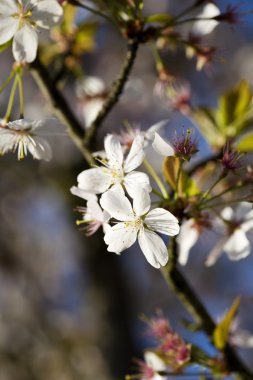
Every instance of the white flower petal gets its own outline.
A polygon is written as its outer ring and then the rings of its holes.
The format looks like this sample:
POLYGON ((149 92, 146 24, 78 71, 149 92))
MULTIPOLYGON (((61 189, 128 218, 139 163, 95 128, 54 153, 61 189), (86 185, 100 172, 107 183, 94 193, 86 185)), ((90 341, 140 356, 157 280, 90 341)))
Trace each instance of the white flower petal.
POLYGON ((48 29, 56 25, 60 20, 63 14, 63 10, 59 3, 55 0, 42 0, 38 2, 35 5, 32 9, 32 19, 36 24, 37 25, 42 28, 48 29))
POLYGON ((251 230, 252 228, 253 230, 253 210, 252 210, 245 215, 245 219, 243 223, 241 224, 240 228, 245 232, 247 232, 251 230))
POLYGON ((154 140, 152 145, 155 151, 159 154, 163 156, 173 156, 175 155, 175 151, 172 145, 161 138, 161 136, 157 133, 155 133, 155 135, 154 140))
MULTIPOLYGON (((195 22, 193 26, 192 31, 197 34, 204 35, 211 33, 219 23, 218 21, 214 20, 200 20, 195 22)), ((220 15, 220 10, 214 4, 210 3, 206 5, 205 5, 202 11, 197 17, 200 18, 210 18, 215 17, 220 15)))
POLYGON ((78 187, 74 186, 72 188, 71 186, 70 192, 74 195, 84 199, 85 200, 91 199, 95 199, 96 200, 97 198, 95 194, 93 193, 88 192, 78 187))
POLYGON ((141 249, 148 262, 154 267, 156 268, 160 268, 160 266, 164 266, 167 264, 168 260, 168 253, 167 248, 163 241, 161 237, 158 236, 155 232, 147 230, 148 229, 142 229, 139 233, 138 237, 138 241, 141 249))
POLYGON ((90 97, 95 97, 100 95, 104 93, 105 91, 105 85, 101 78, 96 77, 92 76, 87 76, 89 77, 86 77, 82 80, 77 82, 77 89, 76 89, 78 98, 83 96, 84 93, 90 97))
POLYGON ((231 207, 228 206, 224 208, 221 212, 221 217, 226 220, 229 221, 231 221, 233 219, 234 211, 231 207))
POLYGON ((0 45, 4 44, 13 38, 13 37, 17 31, 19 26, 19 20, 12 17, 4 17, 0 15, 0 45))
POLYGON ((135 137, 128 155, 124 163, 124 170, 127 174, 128 173, 140 166, 144 159, 145 155, 145 153, 143 149, 144 143, 144 136, 143 136, 139 134, 135 137))
POLYGON ((253 348, 253 336, 251 332, 247 330, 239 329, 232 335, 232 343, 237 346, 239 347, 248 348, 253 348))
MULTIPOLYGON (((9 16, 15 13, 17 13, 18 9, 18 8, 17 4, 15 0, 1 0, 0 3, 0 14, 5 16, 9 16)), ((2 22, 3 21, 0 21, 0 25, 2 22)))
POLYGON ((252 216, 252 204, 248 202, 240 202, 238 206, 235 208, 234 213, 233 219, 234 219, 237 221, 241 221, 245 219, 251 218, 252 216))
POLYGON ((35 60, 37 53, 38 41, 38 37, 37 33, 32 27, 25 25, 15 34, 13 41, 13 55, 16 61, 19 62, 27 62, 29 63, 35 60))
POLYGON ((0 153, 3 154, 7 153, 9 151, 15 150, 16 145, 17 143, 17 139, 15 135, 15 133, 4 128, 0 128, 0 153))
POLYGON ((150 141, 154 139, 155 135, 155 131, 156 132, 164 127, 168 122, 168 120, 164 120, 159 122, 158 122, 154 124, 149 128, 147 130, 145 133, 145 138, 150 141))
POLYGON ((227 237, 224 237, 220 239, 214 247, 209 254, 205 263, 206 266, 210 266, 214 265, 223 252, 224 246, 228 239, 227 237))
POLYGON ((160 371, 164 371, 166 370, 166 366, 163 360, 155 353, 151 351, 145 351, 144 353, 144 357, 145 361, 149 367, 158 372, 160 371))
POLYGON ((122 166, 123 160, 123 153, 121 145, 117 137, 111 134, 110 134, 105 137, 105 140, 104 145, 108 161, 111 166, 115 166, 117 168, 122 166))
POLYGON ((99 221, 103 223, 104 221, 104 215, 103 211, 100 206, 96 199, 88 199, 87 204, 87 214, 89 215, 90 219, 90 220, 94 220, 99 221))
POLYGON ((114 218, 121 221, 129 221, 134 220, 134 215, 131 204, 127 197, 125 195, 121 186, 114 186, 114 187, 103 194, 100 200, 100 203, 103 209, 106 211, 114 218))
POLYGON ((135 171, 132 172, 127 174, 124 179, 124 183, 127 193, 133 198, 134 198, 136 193, 140 190, 144 190, 148 192, 152 191, 150 184, 148 175, 146 173, 135 171))
POLYGON ((7 123, 8 128, 9 128, 16 131, 22 131, 20 130, 27 131, 33 131, 44 126, 47 122, 46 120, 33 120, 23 119, 20 119, 7 123))
POLYGON ((166 210, 162 208, 157 208, 155 209, 150 211, 146 216, 144 221, 148 228, 154 231, 156 231, 163 234, 171 236, 174 236, 178 234, 180 229, 178 220, 177 219, 173 214, 166 210))
POLYGON ((149 211, 151 203, 151 201, 150 196, 148 192, 144 190, 138 189, 135 194, 133 198, 133 208, 137 216, 141 216, 145 214, 149 211))
POLYGON ((131 227, 127 227, 125 223, 118 223, 111 228, 107 231, 104 237, 105 242, 108 246, 107 251, 112 252, 119 253, 133 245, 137 238, 137 230, 131 227))
POLYGON ((182 265, 186 265, 188 258, 190 250, 196 243, 199 237, 199 233, 197 229, 195 228, 194 223, 195 225, 195 221, 194 219, 190 219, 185 222, 181 225, 180 232, 176 240, 179 246, 179 251, 178 262, 182 265))
POLYGON ((28 136, 29 140, 30 140, 27 147, 29 152, 30 152, 34 159, 42 159, 46 161, 50 161, 52 157, 52 151, 51 147, 46 140, 40 137, 36 136, 28 136))
POLYGON ((96 98, 88 100, 85 104, 84 104, 82 112, 85 123, 85 127, 88 128, 90 127, 96 118, 98 114, 101 110, 103 106, 104 102, 104 100, 99 98, 96 98))
POLYGON ((223 250, 227 253, 230 260, 236 261, 242 259, 246 257, 250 254, 251 249, 250 248, 250 243, 245 234, 245 232, 240 229, 236 229, 234 232, 227 241, 223 248, 223 250))
POLYGON ((77 179, 78 183, 78 187, 88 192, 94 193, 95 194, 99 194, 104 192, 111 186, 112 182, 112 178, 110 172, 109 172, 105 169, 101 167, 102 168, 94 168, 85 170, 78 175, 77 179))

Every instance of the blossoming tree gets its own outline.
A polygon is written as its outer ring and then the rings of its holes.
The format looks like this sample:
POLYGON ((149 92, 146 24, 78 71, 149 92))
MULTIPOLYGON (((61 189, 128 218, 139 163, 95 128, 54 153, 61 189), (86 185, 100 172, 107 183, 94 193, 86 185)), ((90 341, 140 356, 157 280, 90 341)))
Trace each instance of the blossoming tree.
POLYGON ((180 376, 202 379, 225 378, 230 375, 240 379, 253 379, 252 372, 238 355, 236 346, 252 346, 251 334, 235 332, 235 319, 241 301, 237 297, 220 321, 215 322, 210 308, 202 303, 200 290, 192 288, 182 270, 191 258, 190 252, 202 235, 209 231, 217 235, 205 260, 206 267, 218 265, 221 254, 226 253, 229 260, 240 262, 251 254, 250 232, 253 228, 252 194, 253 172, 249 153, 253 150, 252 121, 253 92, 245 80, 220 95, 217 106, 212 108, 194 102, 194 94, 187 80, 171 73, 167 57, 169 48, 181 49, 190 61, 196 63, 196 70, 209 69, 219 52, 205 38, 221 24, 238 25, 243 15, 240 6, 229 5, 222 10, 215 2, 207 0, 192 0, 189 5, 183 5, 179 13, 147 13, 145 1, 139 0, 63 0, 0 0, 0 51, 4 54, 12 49, 13 63, 0 89, 7 99, 6 110, 1 106, 0 135, 0 154, 16 153, 19 161, 31 156, 37 160, 53 161, 53 151, 48 140, 46 129, 54 123, 54 119, 32 120, 27 118, 24 97, 27 76, 30 72, 54 115, 83 156, 83 169, 72 182, 71 193, 80 198, 80 218, 77 222, 87 236, 98 233, 108 252, 119 255, 137 242, 152 270, 159 270, 171 289, 179 298, 195 321, 188 329, 201 330, 206 334, 215 352, 211 354, 179 335, 171 326, 167 318, 160 311, 154 318, 147 318, 148 332, 155 340, 155 346, 146 350, 142 358, 136 361, 136 374, 127 375, 127 379, 158 380, 180 376), (156 70, 157 80, 154 86, 154 101, 160 101, 168 116, 163 120, 158 120, 146 130, 131 125, 128 114, 124 116, 124 129, 114 125, 104 136, 104 143, 101 149, 101 130, 112 110, 117 109, 120 96, 127 90, 127 84, 140 48, 147 45, 156 70), (126 56, 119 73, 108 89, 102 79, 87 75, 83 70, 82 59, 87 38, 94 38, 81 14, 83 10, 113 27, 126 45, 126 56), (170 122, 170 115, 175 111, 180 112, 195 128, 183 128, 170 122), (69 79, 75 84, 75 100, 79 105, 79 113, 64 87, 69 79), (200 133, 209 149, 209 155, 203 155, 203 144, 199 140, 200 133), (158 169, 152 162, 155 154, 162 166, 158 169), (19 117, 15 118, 16 98, 19 99, 19 117))

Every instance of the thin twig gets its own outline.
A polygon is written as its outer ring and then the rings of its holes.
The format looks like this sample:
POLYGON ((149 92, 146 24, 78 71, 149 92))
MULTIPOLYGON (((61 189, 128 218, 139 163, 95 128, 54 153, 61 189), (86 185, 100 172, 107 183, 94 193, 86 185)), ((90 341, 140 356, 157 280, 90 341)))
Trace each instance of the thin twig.
POLYGON ((42 63, 38 57, 31 65, 31 70, 34 78, 36 82, 40 88, 45 97, 47 98, 51 105, 55 114, 59 119, 67 128, 67 130, 71 138, 77 146, 82 153, 87 163, 93 163, 93 158, 90 152, 86 147, 83 141, 84 141, 85 132, 78 120, 76 118, 65 99, 57 88, 54 84, 46 67, 42 63))
MULTIPOLYGON (((191 315, 207 334, 212 342, 214 332, 216 325, 203 304, 184 276, 177 267, 177 242, 172 238, 170 246, 170 260, 167 266, 163 268, 162 272, 166 281, 191 315)), ((237 374, 238 380, 253 380, 253 375, 237 355, 231 346, 227 344, 223 352, 226 359, 228 370, 237 374)))
POLYGON ((75 4, 80 7, 87 10, 88 11, 98 16, 103 18, 108 21, 111 22, 113 21, 110 17, 96 9, 80 1, 75 1, 75 4))
POLYGON ((112 109, 117 102, 124 89, 124 87, 128 79, 128 77, 133 66, 136 56, 139 44, 138 39, 128 41, 127 52, 126 57, 117 79, 112 83, 111 89, 102 109, 99 113, 96 118, 88 129, 84 141, 85 145, 88 145, 95 135, 98 129, 102 124, 105 119, 112 109))

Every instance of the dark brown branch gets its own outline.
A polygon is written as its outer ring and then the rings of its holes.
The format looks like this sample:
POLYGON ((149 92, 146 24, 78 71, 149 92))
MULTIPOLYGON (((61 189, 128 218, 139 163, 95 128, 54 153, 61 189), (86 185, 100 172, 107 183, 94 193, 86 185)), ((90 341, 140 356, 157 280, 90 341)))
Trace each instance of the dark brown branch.
POLYGON ((46 67, 42 63, 38 57, 31 65, 31 70, 34 78, 39 87, 46 98, 50 103, 52 107, 55 114, 59 119, 67 128, 68 133, 73 141, 77 146, 82 153, 87 163, 93 163, 93 158, 91 154, 84 144, 84 138, 85 134, 84 130, 79 122, 76 118, 65 99, 61 93, 53 83, 53 81, 46 67))
POLYGON ((139 44, 138 39, 128 41, 127 52, 126 57, 117 79, 112 83, 111 89, 102 109, 92 124, 87 130, 85 138, 85 144, 88 145, 97 132, 97 130, 102 124, 105 119, 117 102, 124 89, 124 87, 127 81, 135 60, 139 44))
MULTIPOLYGON (((212 342, 214 332, 216 325, 196 293, 183 275, 177 267, 177 245, 175 239, 172 239, 170 247, 170 260, 167 266, 162 271, 166 281, 185 307, 202 329, 206 332, 212 342)), ((237 355, 231 346, 227 344, 223 352, 226 359, 228 370, 237 374, 238 380, 253 380, 253 375, 237 355)))

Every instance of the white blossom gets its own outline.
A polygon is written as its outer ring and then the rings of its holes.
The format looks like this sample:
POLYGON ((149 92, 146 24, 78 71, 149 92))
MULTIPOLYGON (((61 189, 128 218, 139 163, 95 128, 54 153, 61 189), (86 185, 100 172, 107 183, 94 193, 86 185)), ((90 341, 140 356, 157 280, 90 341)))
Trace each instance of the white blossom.
MULTIPOLYGON (((246 234, 248 232, 253 228, 253 213, 252 204, 247 202, 241 202, 235 210, 230 207, 225 207, 221 213, 222 220, 223 218, 225 225, 224 237, 223 235, 211 251, 207 259, 206 264, 208 266, 215 264, 218 258, 219 258, 223 251, 227 253, 229 259, 235 261, 245 258, 249 255, 251 250, 250 243, 246 234)), ((217 221, 217 226, 221 231, 221 225, 217 221)))
POLYGON ((200 234, 200 230, 197 226, 196 220, 192 218, 182 223, 179 234, 177 237, 176 242, 177 240, 179 250, 178 261, 181 265, 186 265, 188 261, 189 253, 191 249, 196 243, 198 239, 200 234))
POLYGON ((215 28, 219 23, 219 22, 213 19, 212 18, 220 15, 220 11, 218 7, 214 4, 210 3, 207 3, 203 8, 202 12, 197 15, 198 18, 203 18, 203 19, 207 18, 207 19, 207 20, 201 20, 195 21, 192 30, 195 34, 203 35, 210 34, 215 28), (209 21, 208 18, 210 18, 210 20, 209 21))
POLYGON ((86 208, 81 207, 77 209, 82 213, 83 217, 82 221, 77 223, 80 224, 84 223, 86 224, 85 231, 86 229, 86 234, 87 236, 91 236, 93 234, 101 227, 102 227, 105 234, 110 228, 109 224, 110 214, 107 212, 102 210, 97 200, 98 199, 89 198, 91 199, 88 199, 86 208))
POLYGON ((0 154, 5 154, 11 151, 18 151, 18 160, 22 159, 27 156, 28 152, 36 159, 42 159, 48 161, 52 158, 52 151, 50 146, 46 140, 38 134, 40 133, 39 129, 44 126, 48 123, 48 121, 36 120, 38 121, 33 121, 22 119, 20 119, 15 121, 7 123, 6 125, 0 127, 0 154))
POLYGON ((146 130, 141 130, 138 126, 136 127, 132 127, 128 125, 127 124, 126 130, 122 131, 117 135, 120 141, 120 142, 126 150, 130 148, 136 136, 140 135, 143 136, 144 140, 144 147, 146 147, 147 146, 149 142, 153 141, 155 136, 155 133, 162 128, 168 123, 168 120, 164 120, 156 123, 152 125, 146 130))
MULTIPOLYGON (((164 372, 168 369, 167 368, 164 362, 155 352, 149 351, 145 351, 144 354, 144 358, 146 366, 146 371, 145 370, 145 366, 143 366, 144 373, 142 374, 145 375, 145 371, 152 376, 147 378, 149 379, 147 380, 163 380, 166 378, 165 377, 158 374, 157 372, 164 372)), ((144 376, 144 377, 140 379, 146 380, 144 376)))
POLYGON ((0 0, 0 46, 13 38, 12 48, 15 60, 19 62, 31 62, 35 60, 37 54, 38 40, 38 33, 40 29, 49 29, 59 22, 63 13, 63 9, 56 0, 0 0))
POLYGON ((82 189, 87 192, 98 194, 104 193, 106 191, 112 186, 119 184, 124 187, 130 196, 132 197, 138 189, 144 189, 151 192, 151 188, 149 182, 149 177, 144 173, 133 170, 140 166, 144 158, 145 154, 143 150, 143 136, 137 136, 134 140, 131 148, 126 158, 124 160, 124 154, 123 149, 117 137, 110 134, 105 137, 105 148, 107 160, 102 162, 103 166, 90 169, 84 171, 78 175, 78 188, 82 189))
POLYGON ((165 140, 157 133, 155 133, 154 136, 154 140, 152 146, 157 153, 161 155, 166 157, 175 155, 175 150, 172 144, 171 144, 165 140))
POLYGON ((133 245, 137 239, 141 249, 149 263, 156 268, 166 265, 168 258, 168 253, 167 248, 162 239, 156 232, 171 236, 176 236, 179 232, 179 227, 178 220, 168 211, 162 208, 157 208, 149 211, 151 203, 149 195, 146 191, 137 191, 133 199, 133 206, 125 195, 121 186, 116 186, 102 195, 100 203, 104 210, 110 213, 111 217, 119 221, 106 233, 104 238, 105 242, 108 246, 108 251, 111 252, 119 253, 133 245))
POLYGON ((80 102, 80 110, 82 115, 84 119, 85 125, 86 128, 90 127, 97 116, 102 109, 105 101, 105 96, 106 90, 105 83, 99 77, 89 76, 78 82, 76 89, 77 96, 80 102))

